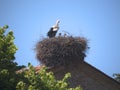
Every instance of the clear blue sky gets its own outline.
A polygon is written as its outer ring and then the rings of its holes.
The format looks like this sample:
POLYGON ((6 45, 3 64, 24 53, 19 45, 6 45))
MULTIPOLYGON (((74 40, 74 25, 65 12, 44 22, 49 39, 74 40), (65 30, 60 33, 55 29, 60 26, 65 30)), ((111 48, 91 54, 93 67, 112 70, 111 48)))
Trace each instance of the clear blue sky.
POLYGON ((84 60, 105 73, 110 76, 114 73, 120 73, 120 0, 0 0, 0 26, 9 25, 9 29, 13 29, 15 38, 15 43, 19 49, 16 54, 16 62, 20 65, 27 65, 29 61, 30 62, 35 66, 39 64, 35 57, 35 53, 34 49, 36 44, 41 38, 46 37, 46 34, 49 29, 55 22, 59 17, 60 21, 60 27, 59 32, 68 31, 71 35, 76 36, 82 36, 86 37, 89 41, 90 50, 88 50, 86 59, 84 60))

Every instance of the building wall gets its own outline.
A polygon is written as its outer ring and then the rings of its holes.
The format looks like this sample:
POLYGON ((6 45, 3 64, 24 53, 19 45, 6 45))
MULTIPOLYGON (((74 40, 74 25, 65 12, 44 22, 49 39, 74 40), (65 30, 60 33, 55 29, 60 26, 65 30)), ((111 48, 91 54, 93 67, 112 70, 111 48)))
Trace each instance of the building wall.
POLYGON ((58 67, 51 70, 54 72, 57 79, 62 79, 64 75, 68 72, 70 72, 72 76, 69 80, 70 86, 71 87, 75 87, 80 85, 83 89, 84 90, 120 90, 120 84, 113 79, 109 77, 103 73, 92 66, 88 64, 85 62, 76 62, 64 67, 58 67))

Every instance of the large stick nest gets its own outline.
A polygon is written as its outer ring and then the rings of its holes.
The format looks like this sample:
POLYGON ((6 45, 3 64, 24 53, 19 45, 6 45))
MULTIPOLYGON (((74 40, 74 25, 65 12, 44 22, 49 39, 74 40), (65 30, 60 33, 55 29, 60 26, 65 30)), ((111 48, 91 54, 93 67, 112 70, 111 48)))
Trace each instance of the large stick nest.
POLYGON ((40 62, 48 67, 63 66, 67 65, 71 62, 73 63, 76 59, 79 63, 79 61, 83 61, 85 56, 86 56, 85 54, 87 47, 88 49, 87 44, 87 40, 85 38, 79 37, 73 37, 67 36, 69 37, 58 37, 50 38, 46 38, 38 42, 36 46, 37 58, 40 62))

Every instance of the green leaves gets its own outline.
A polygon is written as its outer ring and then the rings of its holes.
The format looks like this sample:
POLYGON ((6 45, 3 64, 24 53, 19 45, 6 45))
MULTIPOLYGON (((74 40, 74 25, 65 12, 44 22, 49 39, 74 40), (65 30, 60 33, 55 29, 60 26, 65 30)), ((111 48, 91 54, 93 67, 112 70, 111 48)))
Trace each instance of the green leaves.
POLYGON ((71 76, 70 73, 67 73, 62 80, 56 80, 54 76, 53 72, 47 72, 46 69, 47 71, 46 67, 42 67, 39 71, 40 72, 36 72, 35 68, 30 64, 28 65, 29 69, 30 70, 25 71, 24 74, 25 78, 29 79, 28 80, 28 81, 29 82, 25 83, 21 81, 17 84, 16 88, 18 89, 16 90, 83 90, 79 87, 73 88, 69 88, 69 84, 67 82, 68 78, 72 77, 71 76))
POLYGON ((14 60, 15 59, 14 55, 16 52, 17 48, 14 43, 14 40, 13 31, 9 31, 9 32, 5 34, 5 32, 8 27, 7 25, 2 28, 0 28, 0 60, 14 60))
POLYGON ((120 73, 115 73, 117 74, 113 74, 114 79, 119 82, 120 82, 120 73))
POLYGON ((16 53, 17 49, 17 48, 14 43, 14 39, 15 39, 13 35, 13 31, 6 31, 6 30, 8 27, 8 25, 6 25, 0 28, 0 90, 16 90, 16 87, 15 87, 19 80, 20 79, 24 77, 22 75, 20 76, 15 73, 15 71, 19 69, 21 67, 17 66, 17 63, 15 62, 13 62, 15 58, 14 54, 16 53))
POLYGON ((25 83, 22 81, 20 81, 17 85, 16 87, 18 90, 25 90, 25 83), (20 89, 18 89, 18 88, 19 88, 20 89))
POLYGON ((5 76, 9 75, 9 73, 7 69, 4 69, 0 71, 0 76, 6 77, 5 76))

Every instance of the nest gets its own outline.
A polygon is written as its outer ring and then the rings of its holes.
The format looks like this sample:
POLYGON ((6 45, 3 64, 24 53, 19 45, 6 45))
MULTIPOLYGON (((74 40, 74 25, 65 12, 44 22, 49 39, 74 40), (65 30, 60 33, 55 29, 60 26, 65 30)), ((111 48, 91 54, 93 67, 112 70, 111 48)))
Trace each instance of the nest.
POLYGON ((75 60, 79 61, 83 61, 85 56, 86 56, 85 53, 88 47, 87 46, 87 40, 85 38, 81 37, 73 37, 67 36, 69 37, 58 37, 50 38, 46 38, 41 41, 38 42, 36 46, 37 58, 41 63, 48 67, 64 66, 72 62, 72 64, 75 60))

